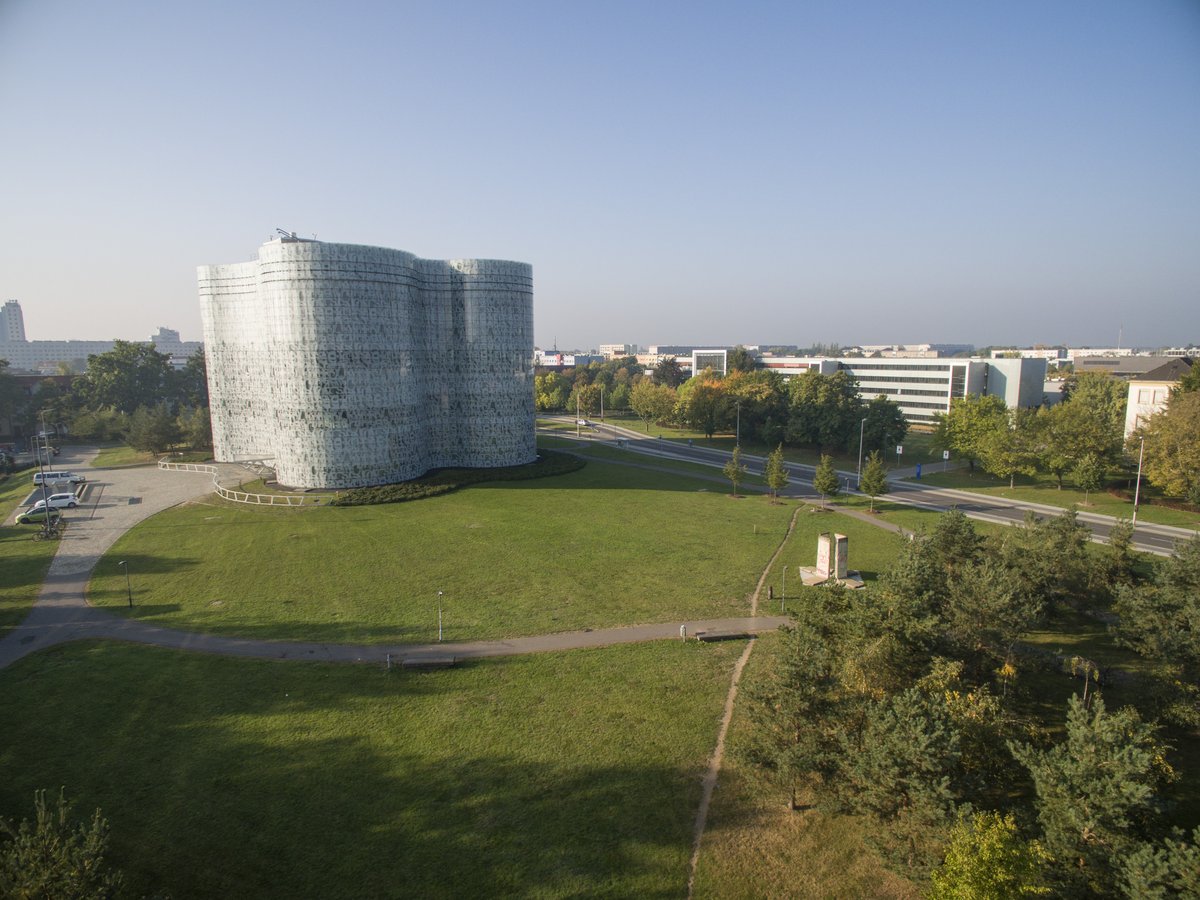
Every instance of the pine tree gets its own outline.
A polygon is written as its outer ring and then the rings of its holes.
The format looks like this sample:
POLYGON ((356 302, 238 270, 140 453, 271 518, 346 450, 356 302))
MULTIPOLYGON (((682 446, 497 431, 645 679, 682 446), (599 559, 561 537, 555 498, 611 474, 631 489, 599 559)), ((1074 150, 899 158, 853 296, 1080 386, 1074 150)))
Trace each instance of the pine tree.
POLYGON ((826 497, 835 496, 840 492, 840 479, 834 467, 832 456, 823 454, 820 459, 820 463, 816 469, 813 480, 813 487, 822 496, 822 508, 824 508, 826 497))
POLYGON ((782 443, 768 456, 765 473, 767 483, 771 493, 771 502, 775 504, 779 492, 789 483, 789 476, 784 461, 782 443))
POLYGON ((1160 763, 1164 751, 1155 739, 1155 726, 1142 722, 1136 711, 1128 707, 1109 714, 1101 696, 1095 696, 1089 709, 1077 694, 1068 703, 1066 740, 1044 751, 1009 742, 1014 757, 1031 772, 1036 791, 1038 815, 1047 848, 1061 866, 1060 874, 1074 889, 1106 896, 1114 894, 1120 861, 1135 849, 1145 825, 1157 814, 1156 789, 1165 776, 1160 763))
POLYGON ((35 793, 35 821, 23 820, 18 827, 0 818, 0 833, 10 839, 0 846, 0 897, 45 897, 101 900, 115 896, 122 882, 122 875, 107 868, 103 860, 108 841, 108 824, 97 809, 88 825, 80 824, 74 826, 69 817, 70 808, 60 790, 56 809, 47 808, 44 789, 35 793))
POLYGON ((819 788, 835 773, 840 755, 834 718, 837 692, 836 655, 823 635, 801 622, 782 630, 780 650, 769 676, 747 688, 747 712, 754 726, 746 743, 738 748, 738 755, 767 772, 788 791, 790 810, 798 809, 798 790, 803 786, 819 788))
POLYGON ((873 512, 874 498, 888 492, 888 488, 886 470, 879 451, 874 451, 868 458, 860 484, 860 490, 871 498, 870 512, 873 512))

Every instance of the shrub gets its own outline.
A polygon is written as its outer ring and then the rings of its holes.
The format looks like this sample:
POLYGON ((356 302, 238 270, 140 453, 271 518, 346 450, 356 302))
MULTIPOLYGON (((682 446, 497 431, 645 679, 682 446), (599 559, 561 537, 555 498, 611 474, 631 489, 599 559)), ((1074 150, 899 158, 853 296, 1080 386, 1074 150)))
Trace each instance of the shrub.
POLYGON ((355 489, 344 492, 330 503, 336 506, 351 506, 403 502, 437 496, 477 483, 500 481, 517 481, 562 475, 582 468, 587 461, 570 454, 542 449, 535 463, 519 466, 473 469, 445 469, 435 470, 411 481, 388 485, 355 489))

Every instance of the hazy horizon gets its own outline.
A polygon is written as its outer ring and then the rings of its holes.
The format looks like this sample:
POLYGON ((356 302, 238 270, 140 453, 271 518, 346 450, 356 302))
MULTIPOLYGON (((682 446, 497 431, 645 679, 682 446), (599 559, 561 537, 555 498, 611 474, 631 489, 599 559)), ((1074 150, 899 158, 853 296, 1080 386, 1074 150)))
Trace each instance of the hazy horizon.
POLYGON ((20 300, 29 339, 144 339, 163 325, 200 340, 196 266, 249 260, 278 227, 323 240, 388 246, 431 258, 507 258, 533 265, 537 345, 586 349, 603 343, 678 344, 948 343, 1173 346, 1200 340, 1200 5, 1190 0, 1103 2, 713 4, 413 4, 296 2, 286 5, 39 2, 10 0, 0 6, 0 109, 10 127, 0 151, 0 300, 20 300))

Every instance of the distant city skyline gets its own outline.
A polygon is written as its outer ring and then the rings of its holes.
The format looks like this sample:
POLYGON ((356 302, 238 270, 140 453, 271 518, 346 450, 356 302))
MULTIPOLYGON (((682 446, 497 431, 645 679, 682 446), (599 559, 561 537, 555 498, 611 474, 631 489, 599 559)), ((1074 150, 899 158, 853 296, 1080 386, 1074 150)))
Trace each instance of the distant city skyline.
POLYGON ((296 3, 273 5, 8 0, 0 5, 0 110, 9 126, 0 148, 0 299, 21 301, 29 339, 145 339, 163 325, 200 339, 197 266, 245 258, 278 227, 332 242, 404 247, 426 258, 471 257, 525 260, 533 266, 536 343, 584 349, 603 343, 969 343, 1169 346, 1200 339, 1200 9, 1194 0, 1007 2, 714 3, 492 4, 296 3))

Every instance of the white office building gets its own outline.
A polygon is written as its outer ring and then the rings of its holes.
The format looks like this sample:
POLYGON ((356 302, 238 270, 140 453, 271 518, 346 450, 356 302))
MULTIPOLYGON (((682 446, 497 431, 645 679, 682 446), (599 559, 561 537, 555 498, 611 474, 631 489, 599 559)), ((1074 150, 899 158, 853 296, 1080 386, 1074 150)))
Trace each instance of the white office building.
POLYGON ((759 361, 763 367, 789 378, 812 370, 826 375, 845 370, 857 380, 861 397, 868 400, 883 395, 898 405, 911 424, 932 424, 939 413, 948 413, 952 400, 973 395, 999 395, 1008 407, 1036 407, 1042 404, 1046 359, 949 359, 899 358, 889 359, 846 357, 837 358, 765 356, 759 361))

